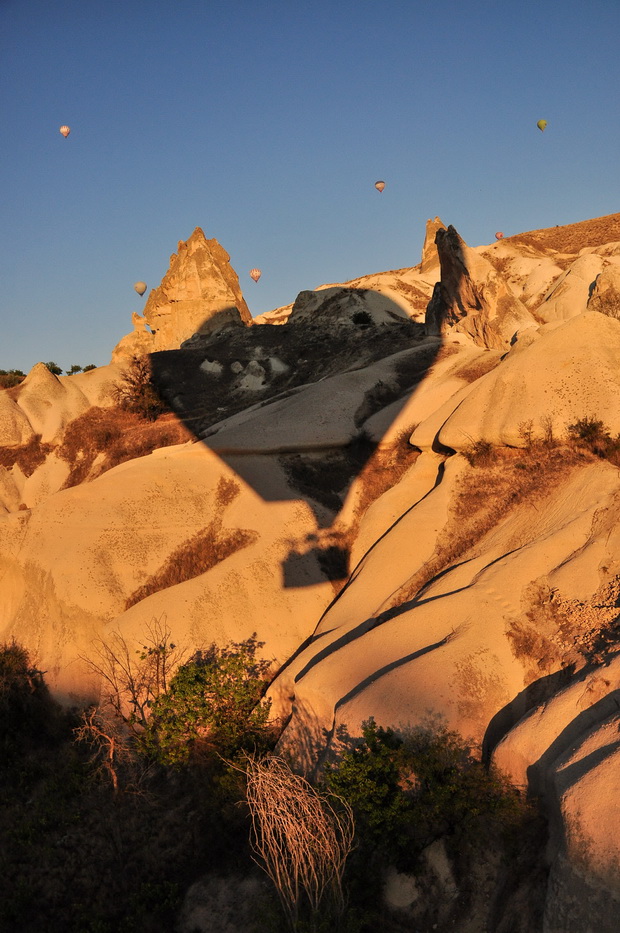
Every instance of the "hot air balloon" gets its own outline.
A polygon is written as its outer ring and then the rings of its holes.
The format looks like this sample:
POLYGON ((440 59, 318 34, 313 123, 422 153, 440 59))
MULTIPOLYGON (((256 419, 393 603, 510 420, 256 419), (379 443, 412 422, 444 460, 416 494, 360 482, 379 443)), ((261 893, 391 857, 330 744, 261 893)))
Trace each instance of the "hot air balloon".
POLYGON ((142 282, 143 281, 139 281, 134 284, 134 290, 141 296, 146 292, 147 287, 146 283, 142 282))
POLYGON ((379 192, 383 192, 383 191, 385 187, 385 182, 380 180, 375 183, 375 187, 379 192))
POLYGON ((539 129, 539 130, 544 131, 547 125, 547 121, 543 119, 541 119, 536 124, 539 129))
POLYGON ((496 232, 495 234, 495 238, 498 240, 502 239, 504 235, 503 232, 496 232))
POLYGON ((69 135, 71 131, 69 126, 65 125, 63 125, 59 128, 59 131, 65 138, 69 135))
POLYGON ((257 268, 253 268, 249 273, 251 278, 257 283, 261 276, 261 270, 257 268))

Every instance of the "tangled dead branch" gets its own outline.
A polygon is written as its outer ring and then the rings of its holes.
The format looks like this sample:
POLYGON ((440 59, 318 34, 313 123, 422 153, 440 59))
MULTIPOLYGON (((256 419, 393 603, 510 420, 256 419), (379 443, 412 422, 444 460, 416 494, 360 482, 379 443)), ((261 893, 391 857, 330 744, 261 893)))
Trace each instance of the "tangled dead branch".
POLYGON ((342 881, 346 860, 353 846, 354 822, 351 808, 342 798, 319 792, 306 780, 293 772, 283 759, 273 757, 258 759, 249 757, 247 761, 247 798, 252 820, 252 845, 260 859, 259 863, 266 871, 276 888, 291 930, 297 931, 304 902, 309 908, 314 929, 321 908, 337 917, 345 910, 342 881))

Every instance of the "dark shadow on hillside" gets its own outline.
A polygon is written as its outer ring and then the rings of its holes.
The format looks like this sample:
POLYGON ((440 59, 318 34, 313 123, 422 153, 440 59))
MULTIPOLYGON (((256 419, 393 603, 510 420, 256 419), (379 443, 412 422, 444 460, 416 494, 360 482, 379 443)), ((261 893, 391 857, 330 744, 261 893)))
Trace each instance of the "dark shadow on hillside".
MULTIPOLYGON (((374 455, 377 445, 364 433, 367 420, 391 404, 404 404, 433 364, 440 346, 438 339, 426 340, 425 327, 404 317, 401 308, 387 296, 371 294, 375 311, 380 300, 384 323, 378 324, 359 306, 369 298, 368 290, 340 289, 337 303, 332 295, 323 305, 332 305, 330 315, 322 305, 315 315, 283 324, 246 325, 232 321, 230 308, 207 320, 180 349, 151 353, 152 379, 158 393, 194 437, 211 449, 266 501, 303 500, 314 510, 318 528, 328 529, 341 508, 350 485, 374 455), (351 373, 334 383, 334 393, 342 393, 341 406, 334 406, 329 394, 308 399, 308 409, 292 410, 297 396, 320 382, 351 373), (397 353, 386 375, 363 377, 368 367, 397 353), (312 405, 326 404, 325 415, 312 405)), ((300 554, 293 548, 283 567, 284 586, 310 585, 327 579, 341 580, 346 577, 347 551, 339 544, 317 545, 300 554)))

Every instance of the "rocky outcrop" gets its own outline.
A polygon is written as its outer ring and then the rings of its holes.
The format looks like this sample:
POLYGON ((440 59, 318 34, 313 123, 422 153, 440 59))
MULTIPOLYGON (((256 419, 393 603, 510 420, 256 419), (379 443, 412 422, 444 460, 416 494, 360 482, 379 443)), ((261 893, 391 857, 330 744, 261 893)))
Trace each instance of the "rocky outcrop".
POLYGON ((514 348, 501 364, 473 384, 467 396, 448 400, 445 407, 432 414, 428 424, 422 423, 411 438, 416 447, 436 442, 455 450, 463 450, 469 447, 473 439, 499 446, 525 446, 523 427, 529 422, 529 431, 535 437, 542 438, 549 429, 556 438, 566 436, 568 426, 585 417, 601 418, 614 434, 620 432, 620 409, 617 400, 620 395, 620 322, 596 312, 587 311, 555 327, 542 328, 543 333, 528 346, 514 348))
POLYGON ((288 319, 289 324, 316 322, 323 324, 327 327, 337 324, 349 324, 360 325, 373 323, 378 324, 408 320, 408 316, 401 306, 389 297, 369 288, 357 288, 336 286, 323 288, 319 290, 306 290, 299 293, 294 303, 288 319))
POLYGON ((592 253, 579 256, 559 278, 555 281, 543 300, 536 308, 536 316, 545 323, 565 320, 583 312, 588 304, 588 300, 596 279, 603 267, 603 261, 598 255, 592 253))
POLYGON ((589 310, 598 311, 611 317, 620 320, 620 266, 614 264, 606 265, 593 284, 587 305, 589 310))
POLYGON ((113 359, 139 352, 151 352, 178 348, 196 334, 212 333, 229 325, 250 324, 252 319, 240 288, 238 278, 230 264, 230 257, 216 239, 207 240, 202 230, 197 227, 187 241, 180 241, 176 253, 171 256, 169 269, 159 286, 151 291, 145 306, 143 318, 134 315, 134 332, 120 342, 115 349, 113 359))
POLYGON ((453 330, 469 335, 477 345, 488 348, 507 349, 518 332, 536 324, 535 320, 525 306, 515 295, 507 282, 485 258, 477 254, 466 245, 453 226, 437 231, 435 239, 440 261, 441 279, 436 285, 426 313, 425 325, 429 335, 441 335, 453 330))

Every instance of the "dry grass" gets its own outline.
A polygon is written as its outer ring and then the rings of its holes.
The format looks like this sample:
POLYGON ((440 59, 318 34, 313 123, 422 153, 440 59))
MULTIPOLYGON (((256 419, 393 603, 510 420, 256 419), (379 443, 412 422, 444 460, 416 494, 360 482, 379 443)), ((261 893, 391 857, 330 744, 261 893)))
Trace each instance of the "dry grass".
POLYGON ((603 584, 590 600, 565 599, 557 590, 541 583, 533 583, 525 594, 529 604, 524 619, 512 619, 507 634, 512 644, 515 656, 528 664, 525 683, 531 683, 546 673, 568 667, 581 667, 585 662, 603 663, 607 657, 617 651, 620 622, 620 576, 615 576, 603 584))
POLYGON ((239 487, 233 480, 222 477, 219 482, 215 502, 215 514, 209 525, 188 539, 173 552, 155 574, 148 578, 146 582, 126 599, 125 610, 149 596, 175 585, 194 578, 206 572, 237 551, 251 544, 257 537, 257 532, 240 529, 229 531, 222 531, 222 518, 224 510, 239 494, 239 487))
POLYGON ((577 254, 583 247, 594 247, 604 245, 610 242, 620 241, 620 212, 568 225, 540 229, 526 232, 505 239, 512 244, 532 246, 537 249, 552 249, 566 253, 577 254))
POLYGON ((193 435, 173 413, 163 414, 154 421, 146 421, 138 415, 116 408, 101 408, 93 407, 67 425, 58 453, 72 467, 64 487, 76 486, 89 477, 95 459, 101 454, 105 454, 105 458, 98 467, 98 475, 125 461, 148 455, 158 448, 180 444, 194 439, 193 435))
POLYGON ((256 539, 257 533, 240 529, 224 534, 214 528, 211 524, 186 541, 169 556, 164 565, 126 600, 125 609, 129 608, 152 594, 194 578, 206 572, 237 551, 247 546, 256 539))
POLYGON ((48 454, 54 449, 52 444, 41 444, 41 435, 35 435, 25 444, 15 447, 0 447, 0 465, 10 470, 14 465, 18 466, 24 475, 28 478, 44 462, 48 454))
POLYGON ((433 557, 409 579, 391 601, 391 606, 396 606, 416 596, 439 574, 465 557, 472 558, 480 554, 480 545, 486 535, 514 509, 523 504, 535 503, 549 495, 553 489, 583 463, 594 459, 593 455, 569 445, 552 447, 539 444, 528 450, 519 450, 502 448, 489 451, 485 448, 483 462, 475 459, 469 470, 461 479, 458 494, 446 524, 438 539, 433 557))

